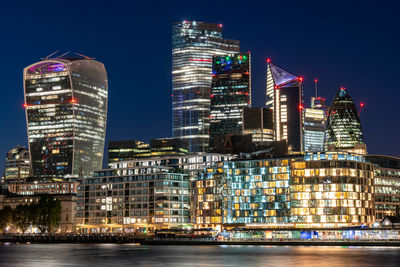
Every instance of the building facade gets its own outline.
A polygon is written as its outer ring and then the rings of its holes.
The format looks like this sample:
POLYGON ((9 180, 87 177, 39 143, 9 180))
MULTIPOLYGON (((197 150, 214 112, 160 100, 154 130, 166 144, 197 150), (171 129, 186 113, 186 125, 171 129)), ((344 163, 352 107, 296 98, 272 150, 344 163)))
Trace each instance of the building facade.
POLYGON ((385 216, 400 216, 400 158, 391 156, 377 155, 367 155, 366 160, 374 165, 374 176, 375 198, 375 212, 377 221, 383 220, 385 216))
POLYGON ((218 162, 228 160, 235 158, 235 156, 225 154, 211 153, 206 153, 200 152, 198 153, 191 153, 187 155, 178 155, 158 157, 144 158, 128 161, 111 163, 110 166, 111 169, 116 169, 136 167, 146 167, 150 166, 165 167, 171 167, 177 171, 182 172, 189 175, 189 177, 191 180, 198 176, 196 175, 201 172, 206 168, 214 165, 218 162))
POLYGON ((80 182, 72 180, 70 181, 40 181, 20 183, 12 183, 8 184, 8 191, 15 194, 20 195, 27 195, 48 194, 56 195, 67 194, 77 194, 77 187, 80 182))
POLYGON ((222 38, 222 25, 192 21, 183 21, 173 25, 172 48, 172 99, 173 121, 173 136, 188 140, 190 152, 208 151, 209 142, 209 126, 211 86, 212 78, 212 60, 213 56, 223 55, 231 53, 236 53, 240 51, 240 41, 229 40, 222 38))
POLYGON ((132 160, 141 156, 150 156, 151 152, 150 145, 142 141, 134 140, 122 140, 118 141, 108 141, 108 160, 109 164, 113 162, 132 160))
MULTIPOLYGON (((57 232, 64 234, 73 232, 75 221, 76 206, 77 200, 76 194, 54 194, 53 197, 61 201, 61 218, 59 224, 59 229, 57 232)), ((32 203, 38 203, 42 195, 41 194, 31 195, 23 195, 11 194, 9 195, 0 195, 0 210, 7 206, 14 209, 19 205, 28 205, 32 203)))
MULTIPOLYGON (((360 150, 361 146, 365 146, 362 128, 357 112, 357 109, 352 99, 345 88, 342 87, 337 93, 329 110, 325 135, 326 147, 331 150, 344 150, 349 151, 360 150)), ((366 146, 364 150, 366 154, 366 146)))
POLYGON ((238 134, 242 132, 243 117, 242 108, 251 106, 251 62, 250 53, 230 54, 220 56, 213 56, 211 95, 210 120, 210 145, 209 149, 212 150, 214 138, 218 136, 224 138, 228 134, 238 134))
POLYGON ((78 195, 75 231, 82 233, 136 232, 137 231, 146 232, 150 230, 178 227, 184 227, 189 221, 189 177, 185 174, 173 172, 173 168, 152 166, 142 167, 129 167, 96 171, 93 177, 85 179, 78 189, 78 195))
POLYGON ((289 195, 290 163, 296 158, 290 157, 291 158, 271 159, 226 161, 218 163, 215 167, 207 168, 204 173, 200 174, 196 180, 192 182, 191 198, 192 204, 192 222, 197 228, 210 227, 220 230, 223 225, 271 225, 290 226, 290 199, 289 195))
POLYGON ((30 157, 33 175, 37 177, 60 177, 87 176, 93 173, 93 171, 102 167, 106 122, 108 90, 107 74, 103 64, 92 59, 80 57, 66 57, 60 58, 46 59, 24 68, 24 94, 30 157))
POLYGON ((25 180, 29 176, 30 172, 30 164, 29 151, 24 147, 19 145, 12 149, 7 153, 5 163, 5 171, 4 176, 5 182, 12 180, 25 180))
POLYGON ((290 184, 291 218, 296 227, 309 228, 326 227, 324 228, 351 226, 372 225, 375 221, 374 198, 374 189, 373 182, 374 176, 373 165, 365 161, 365 159, 362 155, 345 152, 328 152, 324 153, 306 153, 303 160, 292 163, 290 184))
POLYGON ((198 228, 205 228, 210 227, 220 230, 225 227, 266 228, 276 227, 287 228, 334 228, 371 225, 375 222, 374 197, 374 187, 373 183, 374 175, 373 165, 365 161, 363 156, 355 153, 331 151, 293 155, 279 158, 242 159, 220 162, 215 166, 207 169, 191 182, 191 222, 198 228))
POLYGON ((272 109, 273 113, 274 129, 274 137, 275 141, 287 140, 288 150, 292 152, 298 152, 303 150, 302 133, 303 129, 302 122, 303 98, 303 78, 290 73, 287 71, 271 63, 268 58, 267 63, 266 103, 266 107, 272 109))
POLYGON ((325 151, 325 133, 326 117, 325 113, 322 109, 308 108, 304 108, 303 111, 303 145, 304 151, 325 151))
POLYGON ((243 108, 242 113, 243 118, 242 131, 243 135, 252 134, 252 142, 270 142, 274 141, 273 120, 273 113, 271 109, 267 108, 243 108))

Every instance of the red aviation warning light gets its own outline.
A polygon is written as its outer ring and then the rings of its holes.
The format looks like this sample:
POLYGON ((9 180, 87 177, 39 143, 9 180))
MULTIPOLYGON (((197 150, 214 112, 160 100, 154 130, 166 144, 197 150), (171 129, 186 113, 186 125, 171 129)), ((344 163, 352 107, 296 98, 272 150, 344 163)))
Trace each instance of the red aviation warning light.
POLYGON ((77 99, 73 98, 70 99, 72 100, 68 101, 73 104, 78 103, 77 99))
POLYGON ((303 77, 298 77, 298 80, 301 82, 303 82, 303 77))
POLYGON ((24 108, 27 108, 28 106, 27 102, 26 104, 25 102, 23 105, 24 108))
POLYGON ((358 105, 360 105, 360 110, 359 108, 358 116, 360 116, 360 114, 365 105, 366 104, 362 102, 358 105))
POLYGON ((318 79, 314 79, 314 82, 317 83, 318 81, 318 79))
POLYGON ((300 111, 303 110, 304 107, 301 103, 298 107, 300 111))
POLYGON ((266 60, 267 63, 270 63, 271 61, 270 57, 269 59, 268 57, 266 60))

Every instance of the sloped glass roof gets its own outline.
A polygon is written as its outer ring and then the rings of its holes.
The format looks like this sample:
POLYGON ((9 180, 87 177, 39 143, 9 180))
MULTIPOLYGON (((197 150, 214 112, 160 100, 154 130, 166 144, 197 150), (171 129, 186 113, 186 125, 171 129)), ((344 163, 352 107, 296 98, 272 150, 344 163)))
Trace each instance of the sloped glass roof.
POLYGON ((271 63, 269 65, 271 69, 272 74, 275 84, 275 85, 280 86, 278 85, 284 84, 291 81, 298 79, 298 77, 275 65, 271 63))

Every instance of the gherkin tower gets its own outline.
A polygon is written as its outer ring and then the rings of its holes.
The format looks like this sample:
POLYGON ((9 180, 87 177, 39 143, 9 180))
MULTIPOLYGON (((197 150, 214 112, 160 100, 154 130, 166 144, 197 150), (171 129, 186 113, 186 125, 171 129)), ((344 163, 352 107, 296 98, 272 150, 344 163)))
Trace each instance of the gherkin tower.
POLYGON ((345 88, 341 88, 336 95, 329 111, 326 130, 326 147, 342 150, 351 149, 360 144, 364 144, 363 134, 361 124, 358 116, 356 107, 352 99, 345 88))

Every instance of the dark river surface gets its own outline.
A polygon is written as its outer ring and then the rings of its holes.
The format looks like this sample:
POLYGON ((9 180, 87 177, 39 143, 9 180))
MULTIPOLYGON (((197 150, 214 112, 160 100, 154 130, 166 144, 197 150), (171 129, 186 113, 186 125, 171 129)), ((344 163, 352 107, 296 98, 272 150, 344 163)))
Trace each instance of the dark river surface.
POLYGON ((400 247, 313 247, 291 246, 142 246, 130 244, 123 245, 111 244, 33 244, 29 245, 0 244, 0 266, 85 266, 190 266, 272 266, 276 267, 291 266, 315 266, 319 267, 328 266, 355 266, 359 267, 370 266, 400 266, 400 247))

